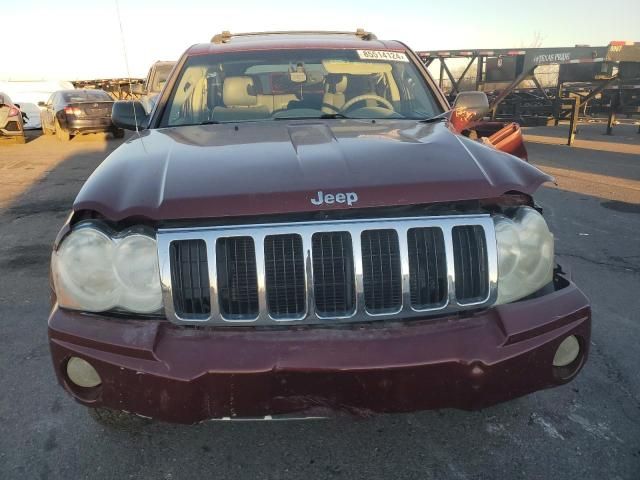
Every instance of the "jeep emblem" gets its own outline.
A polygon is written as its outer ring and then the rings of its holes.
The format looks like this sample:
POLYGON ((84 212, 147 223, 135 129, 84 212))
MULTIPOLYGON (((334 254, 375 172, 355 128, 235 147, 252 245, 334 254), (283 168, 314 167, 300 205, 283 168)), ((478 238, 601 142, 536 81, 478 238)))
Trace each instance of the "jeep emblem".
POLYGON ((333 194, 325 193, 321 191, 317 191, 317 198, 311 198, 311 203, 317 206, 320 206, 324 204, 330 205, 336 203, 342 204, 346 203, 351 206, 358 201, 358 197, 355 192, 339 193, 333 194))

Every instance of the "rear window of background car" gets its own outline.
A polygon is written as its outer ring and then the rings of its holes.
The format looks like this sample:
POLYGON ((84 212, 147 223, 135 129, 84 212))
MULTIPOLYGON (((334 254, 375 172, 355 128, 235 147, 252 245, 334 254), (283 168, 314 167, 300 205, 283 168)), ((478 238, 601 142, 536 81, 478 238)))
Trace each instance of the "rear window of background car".
POLYGON ((112 101, 111 97, 104 91, 92 90, 80 90, 73 92, 67 92, 63 94, 63 98, 65 102, 70 103, 76 102, 97 101, 112 101))

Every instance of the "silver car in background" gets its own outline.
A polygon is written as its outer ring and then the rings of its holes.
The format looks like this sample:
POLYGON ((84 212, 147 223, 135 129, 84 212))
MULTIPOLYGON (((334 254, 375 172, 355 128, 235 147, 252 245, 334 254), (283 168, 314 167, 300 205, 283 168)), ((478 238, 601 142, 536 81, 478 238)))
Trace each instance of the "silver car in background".
POLYGON ((7 94, 0 92, 0 141, 8 140, 12 140, 16 143, 25 143, 24 126, 24 119, 19 105, 13 103, 9 96, 7 94))

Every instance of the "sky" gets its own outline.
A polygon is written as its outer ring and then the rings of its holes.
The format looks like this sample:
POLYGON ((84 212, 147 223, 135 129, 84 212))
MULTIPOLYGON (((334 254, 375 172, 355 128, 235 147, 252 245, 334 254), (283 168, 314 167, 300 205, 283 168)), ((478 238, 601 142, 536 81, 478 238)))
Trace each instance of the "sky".
POLYGON ((182 0, 178 1, 156 0, 2 0, 1 20, 0 80, 38 80, 61 79, 70 80, 104 78, 143 77, 154 60, 176 60, 191 44, 209 41, 214 34, 224 30, 235 32, 274 30, 354 30, 359 26, 373 32, 380 38, 401 40, 416 50, 526 47, 539 42, 543 47, 570 46, 577 44, 605 45, 612 40, 640 41, 640 0, 532 0, 528 1, 426 0, 365 1, 359 0, 324 0, 312 3, 302 0, 269 1, 241 0, 182 0))

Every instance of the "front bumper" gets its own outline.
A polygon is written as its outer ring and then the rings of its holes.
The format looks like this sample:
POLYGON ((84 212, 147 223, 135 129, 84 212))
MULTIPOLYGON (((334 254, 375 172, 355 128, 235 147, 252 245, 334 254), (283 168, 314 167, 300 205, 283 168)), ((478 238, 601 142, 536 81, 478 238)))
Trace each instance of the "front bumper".
POLYGON ((55 306, 49 320, 49 338, 54 367, 60 383, 82 404, 128 411, 172 422, 193 423, 212 418, 233 417, 258 417, 283 414, 321 415, 337 411, 366 415, 375 412, 403 412, 446 407, 477 409, 570 381, 584 365, 589 349, 591 310, 587 299, 573 283, 559 277, 562 287, 547 295, 462 316, 342 327, 262 329, 243 327, 202 329, 176 326, 164 321, 110 318, 67 311, 55 306), (82 357, 96 367, 103 384, 90 390, 74 386, 63 372, 70 356, 82 357), (560 371, 551 365, 558 344, 569 335, 577 335, 582 352, 573 365, 560 371))

